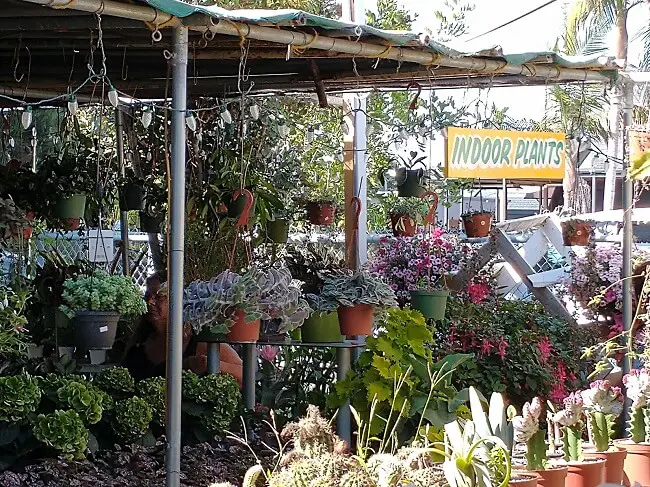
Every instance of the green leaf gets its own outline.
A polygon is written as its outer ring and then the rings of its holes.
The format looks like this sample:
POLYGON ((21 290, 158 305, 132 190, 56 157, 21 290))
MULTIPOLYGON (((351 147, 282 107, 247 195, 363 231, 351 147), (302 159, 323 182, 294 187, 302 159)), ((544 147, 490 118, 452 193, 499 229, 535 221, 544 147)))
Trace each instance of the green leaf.
POLYGON ((392 364, 389 360, 383 357, 376 355, 373 358, 373 366, 379 373, 382 377, 389 380, 393 379, 392 370, 391 371, 392 364))

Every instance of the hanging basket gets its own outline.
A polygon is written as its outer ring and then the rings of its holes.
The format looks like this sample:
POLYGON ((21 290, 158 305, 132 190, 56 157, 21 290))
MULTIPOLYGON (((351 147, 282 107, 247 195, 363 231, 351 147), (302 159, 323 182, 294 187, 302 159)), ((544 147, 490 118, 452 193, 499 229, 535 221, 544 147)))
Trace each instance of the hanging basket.
POLYGON ((238 309, 235 313, 235 319, 226 336, 227 340, 231 342, 257 342, 260 337, 260 333, 261 323, 259 319, 250 322, 246 322, 246 316, 244 312, 238 309))
POLYGON ((249 205, 250 206, 251 216, 255 203, 254 196, 248 190, 234 192, 230 199, 226 204, 227 208, 227 216, 230 218, 239 218, 249 205))
POLYGON ((411 303, 411 308, 418 311, 427 319, 432 319, 438 321, 444 319, 446 310, 447 300, 450 294, 448 290, 432 291, 417 290, 419 291, 410 291, 411 303))
POLYGON ((414 219, 407 214, 390 213, 391 226, 394 237, 411 237, 415 235, 417 229, 417 225, 414 219))
POLYGON ((340 306, 337 310, 341 334, 347 337, 352 338, 358 336, 367 336, 372 334, 374 309, 373 305, 363 304, 358 304, 352 307, 340 306))
POLYGON ((588 246, 593 232, 593 225, 589 222, 570 221, 561 223, 563 239, 565 246, 588 246))
POLYGON ((491 229, 493 216, 491 212, 486 212, 482 213, 478 213, 462 216, 465 232, 468 238, 472 238, 487 237, 491 229))
POLYGON ((266 236, 269 241, 273 243, 282 244, 287 243, 289 234, 289 227, 290 225, 288 219, 275 219, 277 220, 268 221, 266 227, 266 236))
POLYGON ((140 183, 128 182, 120 190, 120 211, 140 211, 145 209, 146 192, 144 186, 140 183))
POLYGON ((321 313, 323 312, 314 312, 304 323, 301 328, 301 338, 304 343, 337 343, 343 341, 343 337, 340 330, 339 321, 337 312, 321 313))
POLYGON ((118 323, 120 318, 120 314, 115 312, 98 312, 88 311, 86 312, 77 312, 74 325, 74 330, 75 344, 78 349, 87 350, 91 349, 96 350, 107 350, 111 349, 115 341, 118 323))
POLYGON ((142 211, 139 213, 140 223, 140 230, 145 233, 152 233, 156 234, 160 233, 161 226, 163 221, 163 217, 155 217, 148 214, 147 212, 142 211))
POLYGON ((307 207, 309 222, 314 225, 329 226, 334 223, 335 213, 335 207, 333 204, 322 202, 307 202, 307 207))
POLYGON ((84 216, 86 204, 86 195, 82 195, 78 194, 67 198, 60 199, 56 204, 54 211, 54 217, 65 220, 70 219, 79 219, 84 216))
POLYGON ((425 188, 422 186, 422 182, 424 175, 424 171, 421 169, 414 169, 398 168, 395 177, 399 197, 420 197, 425 192, 425 188))

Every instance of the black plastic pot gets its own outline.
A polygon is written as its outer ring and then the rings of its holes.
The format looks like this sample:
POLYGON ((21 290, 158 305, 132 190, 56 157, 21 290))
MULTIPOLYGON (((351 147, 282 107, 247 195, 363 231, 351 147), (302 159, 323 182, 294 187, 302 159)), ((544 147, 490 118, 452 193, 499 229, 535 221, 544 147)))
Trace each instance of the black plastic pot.
POLYGON ((131 182, 125 184, 120 190, 120 211, 142 211, 145 207, 146 192, 144 186, 141 184, 131 182))
POLYGON ((280 333, 279 328, 281 324, 281 319, 274 319, 270 320, 265 320, 261 321, 261 334, 258 342, 280 342, 285 341, 287 337, 287 333, 280 333))
POLYGON ((89 312, 77 312, 75 320, 74 329, 75 344, 78 349, 89 350, 89 349, 100 350, 108 350, 112 348, 115 341, 118 323, 120 318, 119 313, 111 312, 89 312))
POLYGON ((159 217, 154 217, 143 211, 139 212, 140 222, 140 231, 147 233, 160 233, 160 229, 162 224, 163 218, 159 217))
POLYGON ((414 169, 398 168, 395 176, 399 197, 419 197, 424 193, 425 189, 422 185, 422 182, 424 175, 423 169, 414 169))

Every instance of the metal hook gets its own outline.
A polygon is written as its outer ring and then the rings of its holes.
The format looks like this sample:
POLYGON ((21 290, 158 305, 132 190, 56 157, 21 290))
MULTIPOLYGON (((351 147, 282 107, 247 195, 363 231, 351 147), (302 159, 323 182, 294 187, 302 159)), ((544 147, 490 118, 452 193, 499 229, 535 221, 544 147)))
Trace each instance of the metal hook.
POLYGON ((24 79, 24 73, 19 76, 21 77, 18 77, 18 70, 20 62, 20 51, 22 43, 22 36, 20 40, 19 38, 19 43, 15 51, 14 58, 14 62, 15 60, 13 75, 16 82, 19 83, 24 79))
POLYGON ((155 29, 152 33, 151 37, 153 42, 156 43, 161 41, 163 37, 162 33, 161 32, 158 28, 157 25, 155 29))
POLYGON ((163 51, 163 55, 165 59, 169 61, 170 60, 174 57, 173 53, 166 49, 164 50, 163 51))

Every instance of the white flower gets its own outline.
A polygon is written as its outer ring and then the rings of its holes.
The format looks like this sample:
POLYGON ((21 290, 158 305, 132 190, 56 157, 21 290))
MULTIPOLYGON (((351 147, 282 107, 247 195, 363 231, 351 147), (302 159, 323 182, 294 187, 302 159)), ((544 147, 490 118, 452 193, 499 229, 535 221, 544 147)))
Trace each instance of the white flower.
POLYGON ((615 417, 619 416, 622 412, 623 408, 623 397, 620 388, 616 387, 612 387, 608 380, 600 380, 594 382, 590 385, 590 389, 582 391, 581 395, 584 402, 585 409, 589 411, 611 415, 615 417))
POLYGON ((525 403, 521 416, 517 416, 513 418, 512 423, 515 435, 515 441, 519 443, 527 443, 530 438, 539 430, 539 418, 543 409, 542 404, 539 398, 534 398, 531 403, 525 403))
POLYGON ((562 426, 569 427, 577 425, 581 421, 584 405, 582 396, 578 393, 571 393, 568 397, 564 399, 564 405, 565 409, 561 410, 552 417, 552 421, 562 426))

